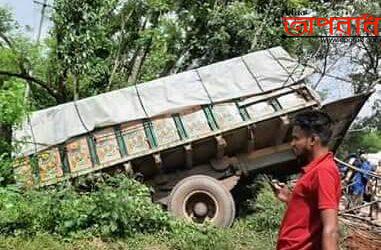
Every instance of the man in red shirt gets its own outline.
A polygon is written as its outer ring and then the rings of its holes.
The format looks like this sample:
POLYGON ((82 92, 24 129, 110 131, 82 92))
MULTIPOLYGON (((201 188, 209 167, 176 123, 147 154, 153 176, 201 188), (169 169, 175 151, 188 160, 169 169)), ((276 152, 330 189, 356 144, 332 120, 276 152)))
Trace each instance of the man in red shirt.
POLYGON ((291 145, 294 152, 304 166, 301 170, 301 174, 292 192, 283 184, 279 184, 275 185, 275 192, 278 198, 287 204, 287 209, 281 224, 277 246, 277 250, 299 250, 322 249, 327 250, 338 249, 338 207, 341 194, 340 175, 333 158, 333 154, 329 151, 328 144, 332 133, 330 128, 332 123, 331 118, 325 113, 318 111, 309 111, 295 116, 291 145))

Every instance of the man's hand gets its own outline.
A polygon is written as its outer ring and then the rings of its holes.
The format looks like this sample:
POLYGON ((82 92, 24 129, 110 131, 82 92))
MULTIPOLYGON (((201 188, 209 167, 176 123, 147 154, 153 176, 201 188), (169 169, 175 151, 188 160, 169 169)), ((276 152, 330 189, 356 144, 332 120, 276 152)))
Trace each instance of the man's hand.
POLYGON ((279 200, 283 202, 288 203, 288 200, 289 202, 291 196, 291 192, 287 185, 284 183, 277 182, 273 182, 272 185, 274 192, 276 196, 279 200))

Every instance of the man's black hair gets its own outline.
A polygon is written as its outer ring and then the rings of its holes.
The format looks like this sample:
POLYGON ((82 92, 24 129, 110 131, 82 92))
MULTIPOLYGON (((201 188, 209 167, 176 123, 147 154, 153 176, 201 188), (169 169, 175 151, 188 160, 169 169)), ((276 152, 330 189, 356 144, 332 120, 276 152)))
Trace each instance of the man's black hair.
POLYGON ((294 126, 299 126, 308 136, 315 135, 319 137, 323 146, 327 146, 330 140, 332 133, 331 127, 333 122, 329 115, 324 112, 315 110, 313 111, 307 111, 296 115, 294 119, 294 126))

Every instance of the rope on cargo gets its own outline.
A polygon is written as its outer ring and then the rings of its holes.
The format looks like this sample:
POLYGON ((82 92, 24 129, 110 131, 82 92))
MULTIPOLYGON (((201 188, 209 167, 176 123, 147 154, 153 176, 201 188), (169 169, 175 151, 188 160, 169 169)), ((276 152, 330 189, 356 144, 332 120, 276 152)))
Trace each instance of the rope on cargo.
MULTIPOLYGON (((291 77, 291 80, 295 83, 296 81, 292 76, 300 64, 299 65, 299 60, 297 64, 297 65, 290 74, 290 71, 289 73, 288 71, 284 65, 280 62, 278 58, 276 58, 274 54, 270 51, 270 49, 266 51, 270 54, 270 55, 281 67, 286 73, 288 73, 288 76, 286 80, 282 83, 282 87, 284 87, 284 86, 291 77)), ((299 74, 298 79, 300 76, 299 74)))
POLYGON ((79 110, 76 100, 74 100, 73 103, 78 117, 80 121, 82 126, 85 128, 86 132, 90 134, 91 132, 88 128, 84 122, 79 110))
POLYGON ((84 122, 84 121, 79 111, 79 109, 77 105, 77 90, 76 85, 77 87, 78 81, 76 80, 74 80, 74 89, 73 87, 74 96, 73 101, 74 107, 76 111, 76 112, 81 124, 86 131, 87 133, 91 134, 91 132, 88 128, 84 122))
POLYGON ((246 68, 252 77, 256 82, 259 88, 263 93, 264 91, 264 90, 260 84, 258 79, 257 79, 255 75, 251 70, 249 66, 248 67, 247 63, 242 56, 240 58, 244 64, 246 68))
MULTIPOLYGON (((306 63, 307 64, 302 64, 299 56, 297 64, 294 68, 290 74, 287 69, 271 51, 272 50, 267 50, 267 51, 276 62, 282 67, 284 71, 288 73, 288 77, 282 84, 282 88, 284 87, 287 82, 290 78, 294 81, 292 82, 297 82, 293 77, 295 72, 300 65, 304 66, 303 67, 303 70, 298 73, 300 74, 295 74, 297 80, 298 79, 304 74, 304 73, 306 69, 309 65, 306 63)), ((307 57, 306 61, 309 61, 316 53, 307 57)), ((316 68, 309 66, 314 69, 316 68)))
POLYGON ((144 106, 141 96, 137 87, 137 85, 135 81, 134 87, 136 91, 139 102, 141 106, 146 117, 147 118, 149 118, 148 114, 144 106))
POLYGON ((28 112, 27 115, 27 119, 29 127, 30 127, 32 139, 35 153, 37 153, 37 145, 36 141, 35 136, 31 122, 30 116, 28 112))
POLYGON ((194 69, 199 79, 199 82, 200 80, 202 86, 206 93, 211 104, 213 105, 214 103, 211 97, 211 96, 202 80, 202 79, 198 70, 196 69, 194 69))

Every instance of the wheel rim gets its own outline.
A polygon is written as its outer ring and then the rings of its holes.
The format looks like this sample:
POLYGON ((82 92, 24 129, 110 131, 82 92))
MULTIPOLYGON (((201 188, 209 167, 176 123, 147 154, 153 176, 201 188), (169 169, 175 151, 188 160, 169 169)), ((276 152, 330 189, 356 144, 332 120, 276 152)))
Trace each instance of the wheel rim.
POLYGON ((192 192, 185 197, 183 209, 183 213, 187 219, 197 223, 203 223, 208 221, 212 223, 218 214, 219 210, 218 203, 214 196, 208 192, 204 190, 198 190, 192 192))

